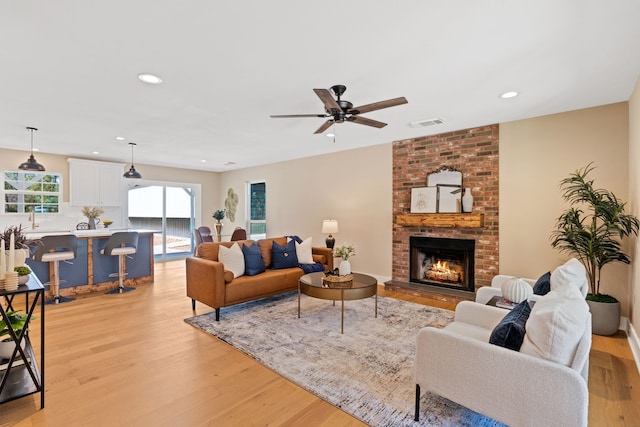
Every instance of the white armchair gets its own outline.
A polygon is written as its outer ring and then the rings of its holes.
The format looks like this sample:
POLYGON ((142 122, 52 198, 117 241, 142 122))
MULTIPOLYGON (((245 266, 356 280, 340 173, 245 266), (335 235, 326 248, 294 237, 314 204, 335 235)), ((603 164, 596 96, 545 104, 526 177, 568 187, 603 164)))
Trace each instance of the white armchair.
MULTIPOLYGON (((550 291, 545 295, 537 295, 535 305, 527 318, 522 306, 512 312, 517 325, 515 329, 502 330, 492 338, 492 332, 507 313, 504 309, 483 305, 494 296, 502 294, 502 283, 514 276, 497 275, 490 287, 479 288, 475 302, 462 302, 457 305, 454 322, 443 329, 427 327, 418 332, 415 364, 416 402, 415 420, 419 419, 420 390, 427 390, 509 425, 543 426, 554 425, 587 426, 588 412, 588 362, 591 343, 591 315, 584 299, 588 286, 585 267, 576 259, 571 259, 551 272, 549 282, 550 291), (519 352, 489 343, 490 336, 493 342, 501 342, 496 337, 510 337, 503 345, 512 345, 513 330, 522 342, 519 352)), ((529 284, 534 285, 534 280, 526 279, 529 284)))
POLYGON ((512 426, 587 426, 588 398, 587 380, 589 351, 591 344, 591 317, 588 310, 579 319, 585 319, 584 332, 578 343, 569 366, 488 343, 493 329, 509 311, 468 301, 459 303, 456 309, 454 322, 442 329, 427 327, 420 330, 417 337, 415 368, 416 396, 415 407, 415 419, 419 421, 419 408, 421 391, 430 391, 475 411, 512 426))

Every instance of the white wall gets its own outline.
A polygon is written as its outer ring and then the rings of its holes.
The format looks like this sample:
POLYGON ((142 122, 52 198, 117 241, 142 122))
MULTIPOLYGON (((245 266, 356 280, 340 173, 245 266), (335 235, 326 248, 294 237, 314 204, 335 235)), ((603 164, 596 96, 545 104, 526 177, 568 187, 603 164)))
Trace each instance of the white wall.
MULTIPOLYGON (((597 187, 609 189, 622 199, 628 201, 628 148, 629 134, 628 105, 627 102, 500 124, 500 273, 536 278, 568 259, 569 254, 559 252, 550 246, 550 236, 556 220, 569 205, 560 196, 559 182, 569 174, 593 161, 596 168, 591 175, 597 187)), ((628 315, 630 307, 629 290, 629 267, 620 263, 607 266, 602 271, 601 292, 611 294, 621 300, 623 315, 628 315)))
MULTIPOLYGON (((632 212, 635 216, 640 217, 640 167, 639 163, 640 155, 640 77, 629 101, 629 193, 629 204, 632 212)), ((635 334, 635 345, 639 344, 637 340, 640 335, 640 261, 638 258, 640 255, 640 239, 633 239, 632 252, 632 259, 636 261, 632 263, 632 267, 629 294, 629 298, 631 306, 631 311, 629 318, 633 329, 632 334, 635 334)), ((636 354, 636 360, 640 367, 640 354, 636 354)), ((640 351, 637 347, 635 351, 640 351)))
POLYGON ((387 281, 391 275, 392 202, 391 191, 392 182, 391 169, 392 160, 391 143, 376 146, 223 173, 220 182, 221 197, 218 208, 223 208, 224 199, 229 188, 233 188, 240 198, 236 222, 231 224, 224 220, 225 227, 245 226, 244 215, 246 207, 246 182, 264 180, 266 184, 267 223, 267 236, 276 236, 296 234, 303 238, 312 236, 314 246, 325 246, 326 235, 321 233, 322 220, 327 219, 338 219, 340 232, 334 235, 337 245, 347 242, 357 244, 357 255, 350 260, 354 271, 365 272, 387 281))

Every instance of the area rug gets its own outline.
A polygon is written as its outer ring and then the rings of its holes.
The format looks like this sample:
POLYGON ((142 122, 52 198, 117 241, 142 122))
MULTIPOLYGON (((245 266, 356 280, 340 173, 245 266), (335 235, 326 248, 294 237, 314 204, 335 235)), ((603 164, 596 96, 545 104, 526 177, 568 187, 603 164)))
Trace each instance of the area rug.
POLYGON ((391 298, 378 297, 378 318, 374 317, 374 298, 345 302, 344 334, 340 333, 341 305, 301 295, 301 318, 297 317, 297 293, 294 292, 221 309, 221 321, 216 323, 214 312, 185 319, 190 324, 228 343, 296 384, 372 426, 504 426, 502 424, 434 394, 426 393, 421 400, 420 424, 413 421, 415 393, 413 374, 416 334, 422 326, 442 327, 453 320, 453 312, 391 298))

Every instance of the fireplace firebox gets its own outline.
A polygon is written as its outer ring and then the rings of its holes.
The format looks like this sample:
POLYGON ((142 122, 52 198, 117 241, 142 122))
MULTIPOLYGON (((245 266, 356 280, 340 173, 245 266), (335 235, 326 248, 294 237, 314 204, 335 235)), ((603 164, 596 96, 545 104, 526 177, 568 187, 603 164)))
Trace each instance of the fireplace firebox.
POLYGON ((464 239, 436 238, 416 236, 410 236, 410 282, 444 287, 473 292, 475 292, 474 267, 475 240, 464 239))

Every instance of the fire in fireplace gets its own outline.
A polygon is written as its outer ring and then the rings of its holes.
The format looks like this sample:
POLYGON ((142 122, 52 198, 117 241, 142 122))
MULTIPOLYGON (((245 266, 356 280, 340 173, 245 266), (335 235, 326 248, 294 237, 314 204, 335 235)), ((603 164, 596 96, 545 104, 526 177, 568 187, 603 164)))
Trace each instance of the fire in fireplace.
POLYGON ((475 287, 474 280, 474 263, 475 241, 466 239, 435 238, 416 236, 410 236, 410 282, 439 286, 473 292, 475 287))

